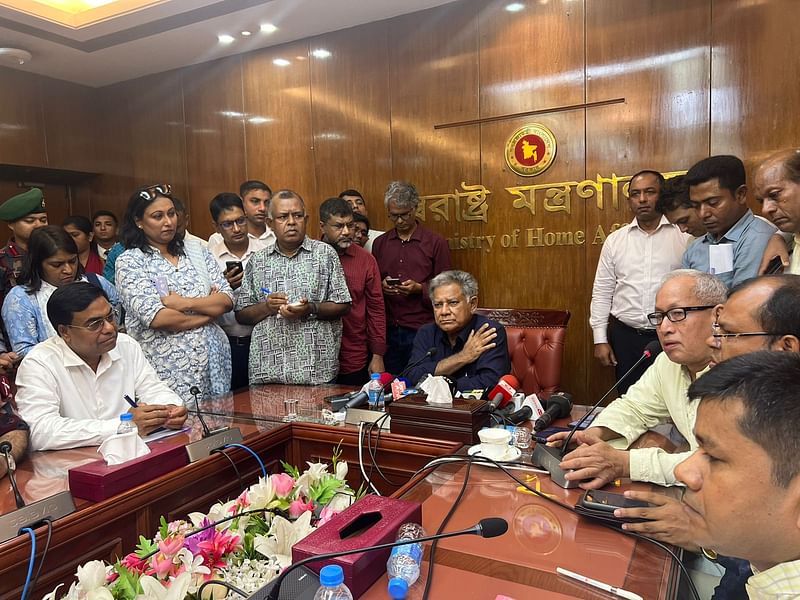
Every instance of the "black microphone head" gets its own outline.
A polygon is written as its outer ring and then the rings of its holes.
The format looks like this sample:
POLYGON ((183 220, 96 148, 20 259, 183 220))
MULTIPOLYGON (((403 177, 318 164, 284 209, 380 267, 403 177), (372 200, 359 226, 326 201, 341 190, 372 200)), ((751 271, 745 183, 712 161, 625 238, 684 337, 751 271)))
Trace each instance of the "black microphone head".
POLYGON ((479 530, 479 535, 484 538, 491 538, 500 536, 506 533, 508 529, 508 524, 505 519, 496 517, 482 519, 478 524, 479 530))
POLYGON ((12 449, 12 444, 8 441, 2 441, 4 442, 0 442, 0 453, 11 453, 12 449))
POLYGON ((559 407, 559 415, 554 415, 554 419, 563 418, 570 416, 573 404, 571 394, 563 392, 559 392, 551 395, 547 402, 547 408, 549 409, 551 405, 559 407))
POLYGON ((659 354, 662 350, 661 343, 657 340, 653 340, 647 344, 643 352, 645 354, 649 357, 653 358, 659 354))
POLYGON ((200 390, 196 385, 195 387, 194 385, 190 387, 190 393, 196 396, 201 394, 200 390))
POLYGON ((426 356, 430 358, 436 355, 438 351, 438 347, 432 347, 427 350, 426 355, 426 356))

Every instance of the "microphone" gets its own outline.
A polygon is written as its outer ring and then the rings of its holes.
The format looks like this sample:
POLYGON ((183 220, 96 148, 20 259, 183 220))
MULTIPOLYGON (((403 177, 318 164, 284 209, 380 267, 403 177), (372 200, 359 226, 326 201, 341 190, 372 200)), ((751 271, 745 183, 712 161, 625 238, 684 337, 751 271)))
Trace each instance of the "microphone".
POLYGON ((626 378, 646 359, 657 356, 662 350, 659 340, 653 340, 647 344, 641 356, 627 372, 622 375, 606 393, 602 396, 598 402, 594 404, 590 410, 581 417, 572 428, 561 449, 562 457, 566 452, 568 445, 575 433, 587 418, 591 414, 598 408, 607 397, 617 386, 621 382, 626 378))
POLYGON ((406 366, 397 377, 393 379, 398 379, 402 378, 407 375, 409 371, 416 367, 429 358, 435 356, 438 351, 437 347, 430 347, 426 352, 421 358, 406 366))
MULTIPOLYGON (((352 393, 349 400, 342 406, 346 409, 355 408, 368 404, 368 392, 363 389, 362 390, 352 393)), ((384 372, 380 374, 381 392, 383 394, 387 384, 391 383, 393 377, 390 373, 384 372)))
POLYGON ((207 437, 211 435, 211 432, 202 416, 199 405, 199 397, 201 393, 200 389, 196 386, 192 385, 190 389, 190 393, 194 396, 195 404, 195 414, 199 420, 203 430, 203 438, 207 437))
POLYGON ((400 540, 393 542, 339 552, 335 552, 311 556, 289 565, 277 578, 251 595, 249 600, 278 600, 281 585, 288 574, 299 567, 312 562, 319 562, 333 558, 366 552, 387 549, 398 546, 435 540, 464 535, 478 535, 484 538, 490 538, 504 535, 508 529, 507 521, 498 517, 484 518, 475 526, 462 530, 417 538, 400 540))
POLYGON ((571 394, 560 392, 552 395, 548 401, 546 411, 534 422, 534 430, 538 432, 550 426, 552 422, 556 419, 567 417, 571 414, 571 410, 573 405, 571 394))
MULTIPOLYGON (((430 347, 421 358, 406 366, 397 377, 385 372, 381 374, 381 385, 382 383, 381 393, 385 394, 388 386, 395 380, 403 377, 411 370, 429 358, 436 355, 438 351, 437 347, 430 347)), ((362 390, 354 395, 344 406, 347 409, 359 407, 368 404, 368 395, 366 391, 362 390)), ((391 394, 384 396, 384 406, 391 401, 391 394)))
POLYGON ((617 380, 614 384, 571 429, 561 448, 554 448, 541 443, 535 445, 532 461, 546 469, 551 474, 551 480, 561 487, 567 489, 575 487, 580 483, 576 480, 566 480, 564 470, 560 467, 560 463, 567 450, 568 445, 575 433, 585 421, 620 383, 645 360, 658 354, 661 350, 660 344, 656 339, 647 344, 641 356, 631 368, 617 380))
POLYGON ((20 509, 26 506, 25 502, 20 493, 15 476, 16 464, 11 454, 12 448, 12 444, 7 441, 3 441, 0 445, 0 452, 6 457, 8 477, 12 487, 15 499, 17 509, 20 509))
POLYGON ((501 377, 496 386, 490 391, 489 395, 490 399, 488 407, 490 412, 504 407, 510 402, 520 385, 518 380, 512 373, 501 377))
POLYGON ((533 415, 533 412, 530 406, 526 405, 520 409, 507 415, 504 419, 505 422, 516 425, 522 423, 531 419, 533 415))

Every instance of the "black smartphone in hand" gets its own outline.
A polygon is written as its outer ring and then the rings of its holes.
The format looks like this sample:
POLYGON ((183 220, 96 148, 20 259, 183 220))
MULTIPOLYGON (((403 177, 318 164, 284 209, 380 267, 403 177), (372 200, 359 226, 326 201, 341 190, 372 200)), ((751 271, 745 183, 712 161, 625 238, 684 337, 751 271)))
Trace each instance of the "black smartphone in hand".
POLYGON ((226 272, 231 273, 238 271, 243 271, 243 266, 241 261, 226 261, 226 272))
POLYGON ((587 490, 581 498, 580 503, 583 507, 612 513, 616 508, 646 508, 652 506, 648 503, 643 501, 627 498, 622 494, 598 490, 587 490))
POLYGON ((776 274, 783 273, 784 267, 782 260, 780 256, 774 256, 768 263, 766 269, 765 274, 776 274))

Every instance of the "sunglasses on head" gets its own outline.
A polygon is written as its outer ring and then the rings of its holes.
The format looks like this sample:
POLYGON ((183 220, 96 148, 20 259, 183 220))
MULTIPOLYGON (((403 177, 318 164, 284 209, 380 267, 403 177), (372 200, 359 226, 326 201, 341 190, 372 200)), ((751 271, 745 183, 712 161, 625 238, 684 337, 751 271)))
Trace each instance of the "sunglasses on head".
POLYGON ((171 186, 168 184, 158 184, 143 189, 139 192, 139 196, 143 199, 149 201, 155 200, 159 196, 171 197, 171 186))

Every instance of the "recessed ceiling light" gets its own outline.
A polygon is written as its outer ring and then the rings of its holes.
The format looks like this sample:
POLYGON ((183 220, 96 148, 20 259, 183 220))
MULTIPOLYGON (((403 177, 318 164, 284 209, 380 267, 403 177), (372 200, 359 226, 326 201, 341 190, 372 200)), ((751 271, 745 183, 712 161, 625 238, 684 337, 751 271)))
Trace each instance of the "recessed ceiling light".
POLYGON ((331 52, 325 49, 321 48, 312 51, 312 55, 317 58, 322 59, 330 57, 332 54, 331 52))
POLYGON ((260 31, 267 34, 274 33, 278 28, 274 25, 270 23, 265 23, 260 25, 260 31))
POLYGON ((510 12, 518 12, 524 9, 525 8, 523 3, 517 2, 509 4, 504 9, 510 12))
POLYGON ((247 30, 244 30, 240 32, 242 36, 250 36, 251 34, 251 32, 247 30))
POLYGON ((226 34, 220 34, 222 35, 218 35, 218 41, 221 43, 225 44, 229 44, 235 41, 235 39, 233 36, 226 34))
POLYGON ((292 63, 290 61, 282 58, 278 58, 273 60, 274 65, 282 67, 288 66, 292 63))

